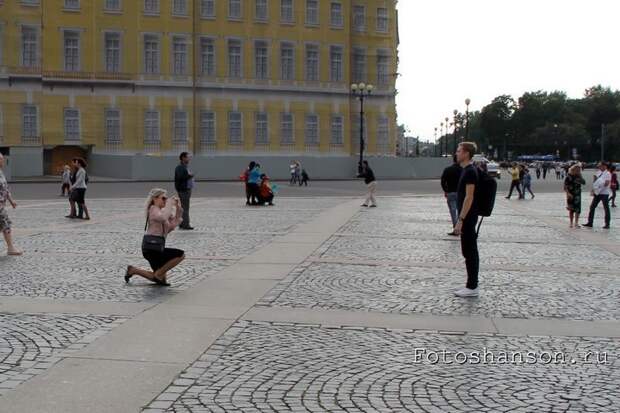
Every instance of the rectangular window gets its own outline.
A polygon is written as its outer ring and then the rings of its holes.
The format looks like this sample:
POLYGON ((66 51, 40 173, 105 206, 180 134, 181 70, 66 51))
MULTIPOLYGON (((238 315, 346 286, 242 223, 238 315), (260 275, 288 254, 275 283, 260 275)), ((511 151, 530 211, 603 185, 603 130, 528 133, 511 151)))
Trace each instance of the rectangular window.
POLYGON ((145 132, 144 139, 145 143, 156 143, 160 141, 159 112, 154 110, 150 110, 145 112, 144 123, 145 128, 145 132))
POLYGON ((67 30, 64 33, 64 37, 63 41, 64 47, 64 67, 65 71, 75 72, 80 70, 79 36, 79 32, 75 31, 67 30))
POLYGON ((281 43, 281 80, 294 80, 295 76, 294 69, 295 65, 294 64, 295 60, 294 55, 294 46, 290 43, 281 43))
POLYGON ((281 144, 294 144, 294 125, 293 114, 285 112, 281 114, 281 144))
POLYGON ((159 67, 159 54, 159 37, 156 35, 144 35, 144 67, 145 73, 150 74, 158 74, 160 70, 159 67))
POLYGON ((333 115, 331 121, 331 145, 342 145, 344 142, 344 121, 342 115, 333 115))
POLYGON ((179 36, 173 36, 173 74, 178 75, 183 75, 187 73, 187 41, 185 37, 179 36))
POLYGON ((378 32, 382 32, 384 33, 388 31, 388 13, 386 8, 378 8, 377 11, 377 16, 376 29, 378 32))
POLYGON ((281 5, 280 9, 281 21, 287 23, 293 23, 294 21, 294 9, 293 0, 281 0, 281 5))
POLYGON ((187 10, 187 0, 173 0, 173 4, 172 13, 176 15, 187 15, 188 11, 187 10))
POLYGON ((353 54, 353 82, 361 82, 365 81, 366 73, 366 54, 364 49, 355 48, 353 54))
POLYGON ((215 17, 216 13, 215 12, 215 0, 201 0, 201 16, 204 17, 208 17, 210 18, 215 17))
POLYGON ((105 68, 106 72, 111 73, 116 73, 120 72, 120 33, 106 33, 104 41, 105 43, 105 68))
POLYGON ((255 115, 256 129, 255 144, 269 144, 268 129, 268 117, 267 113, 263 112, 257 112, 255 115))
POLYGON ((333 2, 331 3, 330 14, 330 24, 333 26, 339 27, 343 27, 344 23, 344 19, 342 9, 342 4, 338 2, 333 2))
POLYGON ((159 0, 144 0, 144 9, 145 13, 150 14, 155 14, 159 13, 159 0))
POLYGON ((339 82, 343 81, 343 48, 340 46, 330 46, 330 80, 333 82, 339 82))
POLYGON ((241 5, 242 0, 229 0, 229 18, 237 19, 241 19, 242 17, 242 3, 241 5))
POLYGON ((207 76, 215 76, 215 45, 213 39, 203 38, 201 41, 201 71, 202 75, 207 76))
POLYGON ((353 13, 353 26, 355 31, 362 32, 366 30, 366 22, 365 7, 357 5, 358 6, 354 6, 353 13))
POLYGON ((105 109, 105 133, 107 143, 117 143, 121 141, 121 128, 120 109, 105 109))
POLYGON ((121 0, 106 0, 105 2, 104 9, 106 10, 113 11, 117 11, 121 10, 121 0))
POLYGON ((380 116, 378 120, 377 141, 377 145, 380 150, 384 152, 388 150, 389 144, 389 118, 386 116, 380 116))
POLYGON ((313 115, 306 115, 305 122, 305 145, 319 145, 319 122, 318 115, 311 114, 313 115))
POLYGON ((216 143, 215 113, 211 111, 200 111, 200 138, 202 143, 207 144, 212 144, 216 143))
POLYGON ((22 109, 22 137, 26 140, 38 137, 38 111, 36 106, 32 105, 24 105, 22 109))
POLYGON ((64 121, 65 137, 65 141, 80 141, 79 110, 72 108, 64 108, 64 121))
POLYGON ((229 77, 236 78, 241 78, 242 74, 241 57, 242 49, 240 40, 229 40, 228 45, 229 77))
POLYGON ((38 61, 37 57, 38 53, 38 37, 36 28, 30 27, 22 26, 21 30, 22 42, 22 58, 21 60, 22 66, 29 67, 34 67, 38 65, 38 61))
POLYGON ((317 45, 306 45, 306 80, 311 81, 319 81, 319 50, 317 45))
POLYGON ((257 41, 255 44, 255 75, 257 79, 268 79, 269 75, 268 70, 268 49, 267 42, 263 41, 257 41))
POLYGON ((255 0, 255 17, 257 20, 266 21, 268 18, 268 1, 266 0, 255 0))
POLYGON ((377 51, 377 84, 381 85, 385 85, 389 84, 389 57, 387 53, 383 51, 377 51))
POLYGON ((319 0, 306 0, 306 24, 315 25, 319 24, 319 0))
POLYGON ((242 129, 242 116, 241 112, 235 111, 231 111, 228 115, 229 137, 229 144, 243 144, 242 129))
POLYGON ((64 3, 64 8, 67 9, 78 9, 80 8, 80 4, 79 0, 65 0, 64 3))
POLYGON ((172 118, 173 125, 173 143, 184 143, 188 141, 188 113, 185 111, 181 111, 177 110, 173 112, 173 120, 172 118))

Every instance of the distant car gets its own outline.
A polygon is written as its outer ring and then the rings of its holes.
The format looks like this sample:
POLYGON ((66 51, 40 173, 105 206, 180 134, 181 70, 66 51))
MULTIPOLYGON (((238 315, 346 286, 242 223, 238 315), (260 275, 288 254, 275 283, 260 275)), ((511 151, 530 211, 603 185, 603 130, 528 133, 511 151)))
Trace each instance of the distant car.
POLYGON ((484 157, 480 155, 475 155, 473 159, 474 163, 480 163, 485 165, 488 174, 492 177, 499 179, 501 179, 501 170, 500 165, 495 162, 491 161, 484 157))

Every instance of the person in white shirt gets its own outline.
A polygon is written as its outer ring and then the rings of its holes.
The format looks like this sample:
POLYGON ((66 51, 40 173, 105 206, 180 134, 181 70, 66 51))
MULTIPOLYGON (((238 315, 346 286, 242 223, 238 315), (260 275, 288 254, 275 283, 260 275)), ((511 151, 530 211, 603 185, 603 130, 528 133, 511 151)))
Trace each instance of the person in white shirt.
POLYGON ((611 192, 611 175, 608 169, 608 165, 604 162, 600 162, 598 166, 599 170, 594 177, 593 188, 592 192, 593 198, 590 208, 588 222, 582 226, 592 228, 596 209, 602 201, 605 213, 605 224, 604 229, 609 229, 611 220, 610 214, 609 199, 611 192))

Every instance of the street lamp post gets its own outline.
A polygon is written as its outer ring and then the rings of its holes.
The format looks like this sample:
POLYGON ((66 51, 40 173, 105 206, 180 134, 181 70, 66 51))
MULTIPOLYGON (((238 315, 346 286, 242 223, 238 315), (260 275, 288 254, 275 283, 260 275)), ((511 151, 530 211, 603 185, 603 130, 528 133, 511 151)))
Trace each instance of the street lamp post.
POLYGON ((364 138, 364 99, 372 93, 374 86, 370 84, 366 85, 365 83, 361 83, 357 84, 352 84, 351 89, 352 95, 356 97, 360 100, 360 150, 358 168, 358 174, 362 175, 363 169, 363 154, 365 145, 364 138))
POLYGON ((453 112, 454 118, 454 130, 453 143, 454 153, 456 152, 457 144, 457 120, 458 110, 455 109, 453 112))
POLYGON ((446 131, 445 138, 445 142, 446 156, 450 155, 449 154, 449 149, 448 145, 449 137, 449 117, 446 117, 445 120, 446 131))
POLYGON ((465 101, 466 107, 466 125, 465 138, 468 142, 469 140, 469 106, 471 102, 471 101, 468 97, 465 101))
MULTIPOLYGON (((440 135, 440 156, 442 156, 443 158, 444 153, 443 142, 441 142, 442 135, 441 137, 440 135)), ((442 121, 440 124, 440 134, 443 135, 444 133, 444 124, 442 121)))
POLYGON ((438 128, 436 126, 434 129, 434 143, 435 141, 434 147, 434 151, 436 157, 437 155, 437 149, 438 145, 437 138, 437 132, 438 128))

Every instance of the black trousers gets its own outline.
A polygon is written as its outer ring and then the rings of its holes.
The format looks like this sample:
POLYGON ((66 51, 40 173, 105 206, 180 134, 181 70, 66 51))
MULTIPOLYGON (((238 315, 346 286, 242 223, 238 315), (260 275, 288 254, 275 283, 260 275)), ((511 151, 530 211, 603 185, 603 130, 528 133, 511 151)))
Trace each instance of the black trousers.
POLYGON ((477 221, 477 217, 473 218, 469 218, 464 221, 461 232, 461 246, 462 254, 465 259, 467 272, 467 282, 466 287, 470 289, 474 289, 478 287, 479 263, 479 255, 477 241, 478 236, 476 232, 477 221))
POLYGON ((523 196, 521 190, 520 185, 520 181, 516 180, 512 180, 508 196, 509 199, 511 197, 514 189, 516 188, 520 198, 523 196))
POLYGON ((610 226, 611 219, 610 212, 609 199, 609 195, 595 195, 590 206, 588 221, 588 225, 592 225, 594 221, 595 211, 601 201, 604 207, 605 215, 605 226, 610 226))
POLYGON ((183 221, 180 226, 184 228, 190 227, 190 217, 189 212, 190 208, 191 190, 187 190, 178 192, 179 198, 181 202, 181 205, 183 209, 183 221))

